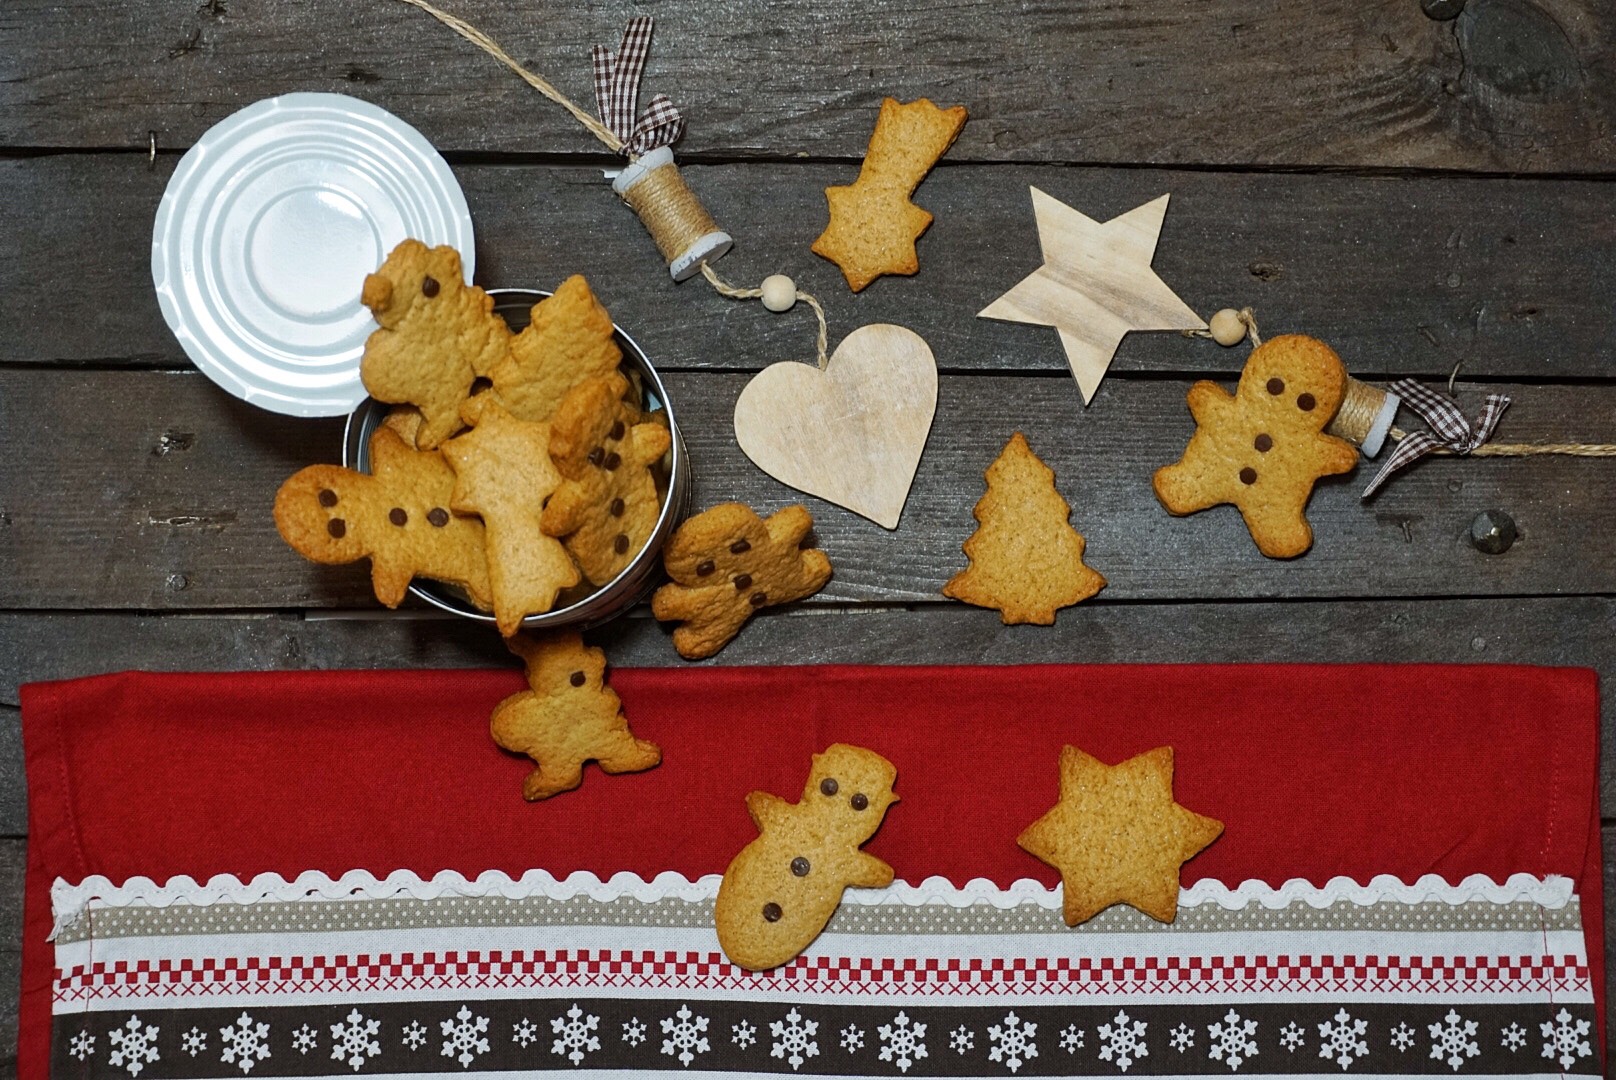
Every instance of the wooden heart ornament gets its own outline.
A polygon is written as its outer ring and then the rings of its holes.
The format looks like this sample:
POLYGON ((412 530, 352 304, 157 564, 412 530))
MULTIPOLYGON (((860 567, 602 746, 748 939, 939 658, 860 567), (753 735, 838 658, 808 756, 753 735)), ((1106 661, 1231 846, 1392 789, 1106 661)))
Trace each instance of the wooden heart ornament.
POLYGON ((735 407, 735 430, 740 447, 759 468, 785 484, 855 512, 890 530, 896 528, 933 421, 937 394, 937 370, 931 349, 917 333, 893 324, 871 324, 857 329, 842 340, 823 370, 797 362, 776 363, 762 371, 743 389, 735 407))

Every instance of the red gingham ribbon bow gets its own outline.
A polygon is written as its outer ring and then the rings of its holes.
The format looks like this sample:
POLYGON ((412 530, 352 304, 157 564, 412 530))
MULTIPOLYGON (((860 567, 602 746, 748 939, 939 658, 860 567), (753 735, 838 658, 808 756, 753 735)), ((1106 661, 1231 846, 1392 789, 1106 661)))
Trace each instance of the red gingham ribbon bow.
POLYGON ((1501 416, 1510 403, 1510 397, 1498 394, 1489 394, 1474 428, 1455 403, 1411 379, 1404 379, 1391 384, 1389 391, 1412 408, 1426 421, 1432 432, 1412 433, 1402 439, 1363 492, 1362 498, 1368 498, 1396 472, 1422 457, 1439 449, 1446 449, 1460 455, 1470 454, 1491 437, 1501 416))
POLYGON ((665 94, 656 94, 637 121, 635 117, 639 84, 649 50, 654 20, 648 16, 638 16, 629 20, 618 52, 615 57, 602 45, 592 47, 593 76, 598 110, 603 123, 623 142, 623 153, 636 158, 658 147, 670 145, 682 135, 686 121, 665 94))

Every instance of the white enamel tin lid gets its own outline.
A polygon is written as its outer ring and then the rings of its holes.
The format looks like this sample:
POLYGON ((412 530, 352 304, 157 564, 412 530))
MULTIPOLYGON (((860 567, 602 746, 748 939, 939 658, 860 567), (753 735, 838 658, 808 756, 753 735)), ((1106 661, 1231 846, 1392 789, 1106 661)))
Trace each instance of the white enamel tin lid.
POLYGON ((367 396, 358 373, 363 344, 376 325, 359 300, 363 280, 403 238, 453 246, 460 252, 468 282, 474 270, 474 233, 465 197, 445 161, 417 130, 377 106, 340 94, 296 93, 259 101, 211 127, 181 159, 161 200, 153 230, 152 271, 161 310, 188 357, 222 388, 255 405, 284 414, 313 417, 346 414, 367 396))

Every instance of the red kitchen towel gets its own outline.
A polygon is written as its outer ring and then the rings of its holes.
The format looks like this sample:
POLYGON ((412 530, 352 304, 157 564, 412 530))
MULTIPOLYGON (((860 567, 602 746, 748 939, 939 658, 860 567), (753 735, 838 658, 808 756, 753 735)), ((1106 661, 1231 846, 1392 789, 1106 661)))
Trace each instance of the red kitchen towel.
POLYGON ((22 704, 31 818, 18 1071, 43 1077, 49 1060, 51 968, 49 883, 56 879, 282 874, 305 872, 483 870, 703 875, 718 872, 754 832, 742 799, 756 787, 794 797, 813 753, 838 740, 872 747, 897 764, 901 799, 868 849, 914 883, 926 877, 1056 880, 1056 874, 1015 846, 1017 833, 1056 801, 1058 748, 1070 742, 1109 762, 1164 744, 1176 748, 1178 802, 1226 823, 1223 838, 1185 867, 1184 882, 1375 877, 1561 875, 1577 880, 1595 987, 1604 988, 1597 778, 1597 677, 1587 670, 1434 666, 712 668, 616 671, 612 678, 638 735, 664 747, 663 766, 643 774, 610 778, 590 769, 581 790, 531 806, 518 797, 528 764, 493 747, 485 729, 493 704, 522 685, 517 671, 252 673, 219 675, 127 674, 23 687, 22 704))

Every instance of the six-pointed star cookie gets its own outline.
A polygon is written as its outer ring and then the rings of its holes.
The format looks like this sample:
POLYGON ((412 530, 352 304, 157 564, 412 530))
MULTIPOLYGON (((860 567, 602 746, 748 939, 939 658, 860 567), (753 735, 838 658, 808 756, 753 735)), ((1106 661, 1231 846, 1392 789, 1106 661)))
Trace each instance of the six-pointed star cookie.
POLYGON ((1173 748, 1159 747, 1111 767, 1074 747, 1065 746, 1060 757, 1060 802, 1017 837, 1020 847, 1061 871, 1064 890, 1064 919, 1073 927, 1117 902, 1126 903, 1163 922, 1176 918, 1180 865, 1210 844, 1223 832, 1221 822, 1192 813, 1173 799, 1173 748))
POLYGON ((1037 189, 1031 189, 1044 264, 983 310, 978 317, 1056 327, 1086 405, 1091 401, 1123 336, 1132 330, 1205 330, 1206 324, 1150 268, 1169 199, 1167 194, 1102 224, 1037 189))

